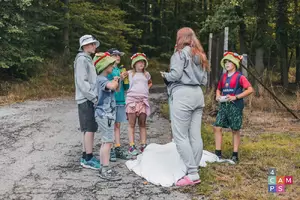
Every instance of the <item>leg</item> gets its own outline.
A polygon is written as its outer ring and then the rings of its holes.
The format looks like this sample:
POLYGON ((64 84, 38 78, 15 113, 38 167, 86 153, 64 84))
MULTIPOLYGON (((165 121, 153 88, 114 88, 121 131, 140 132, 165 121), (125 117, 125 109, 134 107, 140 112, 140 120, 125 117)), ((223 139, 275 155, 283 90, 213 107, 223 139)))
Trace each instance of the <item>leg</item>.
POLYGON ((233 143, 234 149, 233 147, 233 152, 238 152, 239 147, 240 143, 240 131, 232 131, 233 135, 233 143))
POLYGON ((120 130, 121 124, 119 121, 117 124, 116 122, 114 128, 115 140, 115 144, 117 147, 120 146, 120 130))
POLYGON ((198 166, 199 166, 201 158, 202 158, 203 150, 203 143, 201 135, 201 128, 202 118, 203 108, 197 108, 192 114, 191 122, 189 132, 189 137, 192 148, 195 161, 198 166))
POLYGON ((104 166, 108 166, 109 164, 110 154, 110 150, 112 146, 112 143, 102 143, 100 150, 100 163, 104 166))
POLYGON ((213 127, 215 138, 215 154, 220 158, 222 158, 222 150, 221 152, 222 146, 222 127, 229 127, 228 118, 227 120, 228 109, 226 105, 225 104, 221 104, 219 108, 218 115, 217 113, 216 121, 214 124, 214 129, 213 127))
POLYGON ((135 130, 136 118, 136 114, 134 113, 128 113, 128 120, 129 124, 128 127, 128 132, 129 142, 130 144, 134 144, 135 138, 135 130))
POLYGON ((147 115, 145 113, 141 113, 138 118, 138 122, 140 131, 140 144, 146 144, 146 136, 147 138, 146 131, 146 121, 147 115))
POLYGON ((188 134, 189 136, 189 130, 191 122, 192 112, 190 109, 189 102, 186 98, 184 98, 179 95, 175 97, 175 94, 172 106, 173 109, 171 119, 172 117, 172 132, 173 136, 178 152, 183 160, 186 166, 187 166, 188 174, 197 174, 198 172, 198 164, 196 164, 194 157, 192 148, 189 139, 188 134))
POLYGON ((215 146, 216 148, 214 149, 218 150, 221 150, 222 140, 222 128, 220 127, 214 127, 213 130, 214 130, 215 140, 215 146))
POLYGON ((86 132, 84 136, 85 139, 84 146, 85 144, 86 154, 92 154, 93 150, 94 137, 94 133, 92 132, 86 132))

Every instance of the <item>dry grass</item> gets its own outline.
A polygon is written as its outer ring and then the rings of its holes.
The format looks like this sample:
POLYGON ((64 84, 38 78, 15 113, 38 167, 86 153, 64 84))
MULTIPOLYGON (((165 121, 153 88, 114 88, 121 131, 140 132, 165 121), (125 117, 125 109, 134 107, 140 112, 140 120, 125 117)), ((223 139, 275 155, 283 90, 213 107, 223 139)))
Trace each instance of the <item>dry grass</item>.
POLYGON ((1 85, 0 89, 3 96, 0 96, 0 105, 13 103, 18 102, 22 102, 29 99, 33 100, 45 98, 51 98, 64 96, 68 96, 74 93, 74 84, 73 71, 72 67, 65 68, 61 67, 60 61, 52 61, 44 64, 43 71, 40 75, 32 78, 26 82, 22 82, 14 83, 4 82, 0 83, 1 85))

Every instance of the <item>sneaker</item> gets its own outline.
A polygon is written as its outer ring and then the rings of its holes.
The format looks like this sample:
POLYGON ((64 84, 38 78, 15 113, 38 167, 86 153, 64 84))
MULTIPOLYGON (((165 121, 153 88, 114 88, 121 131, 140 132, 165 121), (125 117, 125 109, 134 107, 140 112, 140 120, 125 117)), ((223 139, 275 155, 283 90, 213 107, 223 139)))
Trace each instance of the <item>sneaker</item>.
POLYGON ((98 162, 100 166, 100 160, 98 160, 94 155, 91 160, 95 161, 93 162, 98 162))
POLYGON ((117 158, 115 149, 113 147, 110 152, 110 161, 112 162, 116 162, 117 158))
POLYGON ((128 153, 133 156, 137 156, 139 153, 139 152, 135 146, 134 144, 134 146, 130 146, 128 153))
POLYGON ((122 180, 121 175, 120 177, 119 173, 114 170, 110 168, 106 169, 102 168, 99 172, 99 177, 108 181, 117 181, 122 180))
POLYGON ((88 161, 85 160, 85 163, 82 164, 83 167, 86 168, 97 170, 101 169, 100 168, 100 161, 94 157, 90 160, 88 161))
POLYGON ((236 163, 240 162, 239 161, 238 157, 236 156, 232 156, 231 159, 233 161, 236 163))
POLYGON ((123 150, 119 147, 117 147, 115 148, 116 156, 117 158, 125 160, 128 160, 132 158, 131 154, 127 153, 128 152, 123 150))
POLYGON ((80 160, 80 165, 82 166, 86 163, 85 159, 81 157, 80 160))
POLYGON ((144 152, 144 150, 147 146, 147 144, 142 144, 140 147, 140 151, 143 152, 144 152))

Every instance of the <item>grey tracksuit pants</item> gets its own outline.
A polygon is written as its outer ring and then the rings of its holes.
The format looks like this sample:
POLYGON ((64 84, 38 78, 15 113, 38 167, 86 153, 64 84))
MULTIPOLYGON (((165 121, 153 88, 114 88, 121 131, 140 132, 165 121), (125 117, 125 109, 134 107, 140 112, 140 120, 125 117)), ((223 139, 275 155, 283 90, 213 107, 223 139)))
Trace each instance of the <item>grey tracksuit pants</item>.
POLYGON ((203 143, 201 135, 201 129, 202 115, 204 104, 204 98, 202 90, 199 86, 180 86, 174 90, 171 95, 172 101, 172 109, 171 116, 172 122, 171 122, 173 137, 178 151, 186 166, 187 166, 188 174, 194 174, 198 173, 198 167, 202 156, 203 150, 203 143))

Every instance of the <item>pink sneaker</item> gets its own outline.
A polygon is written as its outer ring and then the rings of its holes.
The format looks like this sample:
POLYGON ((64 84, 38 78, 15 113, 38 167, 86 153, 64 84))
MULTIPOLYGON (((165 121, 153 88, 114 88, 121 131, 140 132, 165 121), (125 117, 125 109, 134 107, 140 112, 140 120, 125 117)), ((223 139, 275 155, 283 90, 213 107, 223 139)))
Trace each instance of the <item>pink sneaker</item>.
POLYGON ((200 180, 192 181, 188 176, 184 176, 184 177, 176 182, 176 186, 185 186, 198 184, 202 181, 200 180))

